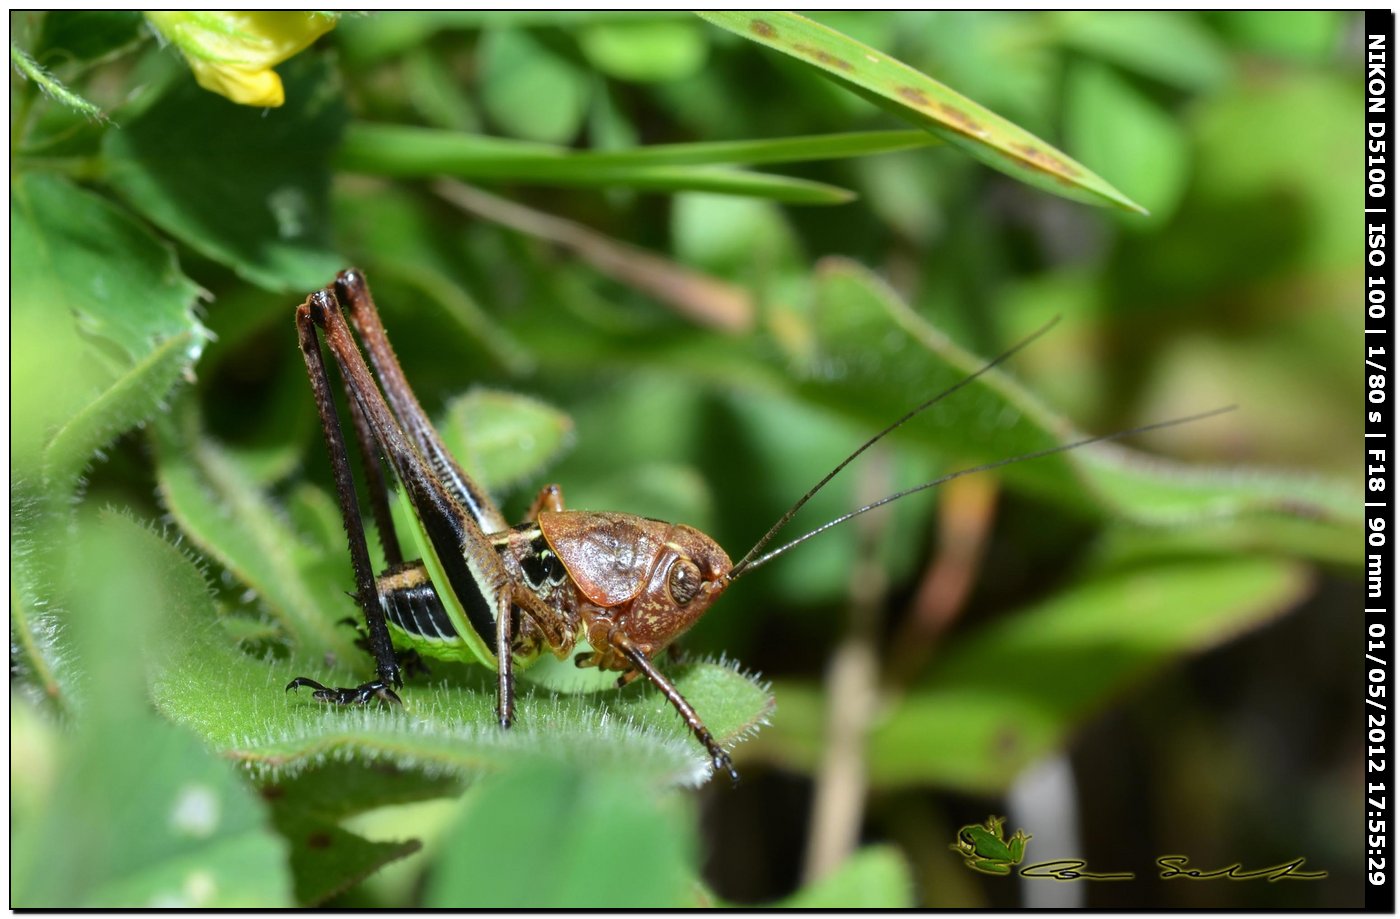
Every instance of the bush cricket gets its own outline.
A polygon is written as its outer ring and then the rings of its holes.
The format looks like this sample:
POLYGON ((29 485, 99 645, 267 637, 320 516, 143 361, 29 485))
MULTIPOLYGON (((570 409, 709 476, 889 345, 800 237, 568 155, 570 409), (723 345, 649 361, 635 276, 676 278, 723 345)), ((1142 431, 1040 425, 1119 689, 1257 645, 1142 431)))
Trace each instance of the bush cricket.
POLYGON ((547 650, 563 660, 585 639, 592 651, 575 655, 575 665, 620 672, 619 687, 644 676, 671 702, 709 756, 712 767, 738 779, 729 757, 693 708, 651 659, 685 632, 737 578, 833 526, 912 493, 970 474, 1152 429, 1209 417, 1224 409, 1099 436, 962 469, 856 509, 773 550, 763 551, 799 509, 843 468, 887 434, 999 364, 1049 330, 1053 320, 947 390, 922 403, 866 441, 799 499, 736 564, 711 538, 691 527, 623 513, 566 510, 559 485, 542 487, 522 524, 510 526, 492 500, 455 462, 410 387, 388 339, 362 272, 348 268, 296 308, 296 325, 328 451, 355 578, 355 598, 364 615, 366 645, 376 664, 376 678, 353 688, 332 688, 304 676, 293 679, 286 688, 311 687, 318 701, 340 704, 400 701, 394 690, 404 684, 396 645, 425 657, 477 662, 497 672, 497 717, 502 728, 513 722, 515 668, 528 666, 547 650), (321 348, 322 338, 339 368, 368 487, 368 504, 388 563, 383 573, 374 573, 349 457, 321 348), (412 509, 412 539, 420 557, 406 560, 392 518, 386 464, 412 509))

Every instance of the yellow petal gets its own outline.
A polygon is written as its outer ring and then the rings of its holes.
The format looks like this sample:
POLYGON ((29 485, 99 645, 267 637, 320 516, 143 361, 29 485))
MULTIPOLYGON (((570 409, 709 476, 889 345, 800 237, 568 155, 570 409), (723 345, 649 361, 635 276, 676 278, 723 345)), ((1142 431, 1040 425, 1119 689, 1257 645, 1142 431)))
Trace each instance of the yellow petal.
POLYGON ((240 104, 268 107, 280 106, 284 100, 284 92, 280 79, 272 68, 304 49, 336 25, 336 17, 308 12, 249 12, 229 11, 207 12, 152 12, 145 13, 149 22, 180 50, 193 70, 199 85, 240 104))
POLYGON ((201 61, 191 61, 190 65, 199 85, 207 90, 220 94, 238 104, 261 107, 280 107, 285 101, 284 88, 279 76, 271 69, 254 69, 224 65, 213 66, 201 61))

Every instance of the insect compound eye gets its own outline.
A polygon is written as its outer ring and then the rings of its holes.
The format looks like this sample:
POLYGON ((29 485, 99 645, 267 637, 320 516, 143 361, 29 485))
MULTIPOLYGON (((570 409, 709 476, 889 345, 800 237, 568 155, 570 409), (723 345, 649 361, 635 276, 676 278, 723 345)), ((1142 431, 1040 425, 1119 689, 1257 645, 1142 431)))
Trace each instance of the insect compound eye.
POLYGON ((674 602, 679 606, 685 606, 692 600, 699 591, 702 579, 698 567, 692 562, 687 559, 680 559, 672 567, 669 578, 668 588, 674 602))

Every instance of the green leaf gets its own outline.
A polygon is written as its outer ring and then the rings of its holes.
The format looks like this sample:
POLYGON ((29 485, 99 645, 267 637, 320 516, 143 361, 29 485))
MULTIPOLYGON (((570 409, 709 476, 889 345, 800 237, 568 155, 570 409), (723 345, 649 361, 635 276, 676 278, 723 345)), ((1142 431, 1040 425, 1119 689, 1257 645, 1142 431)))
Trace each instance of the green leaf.
POLYGON ((1092 172, 1033 135, 957 93, 941 83, 876 50, 793 12, 701 12, 702 18, 760 44, 789 55, 830 76, 894 114, 934 132, 986 164, 1044 190, 1087 203, 1108 204, 1139 212, 1142 208, 1092 172))
POLYGON ((32 798, 16 810, 27 819, 15 825, 14 900, 17 905, 55 908, 264 907, 290 904, 284 846, 263 826, 263 811, 226 762, 209 755, 194 738, 150 715, 145 699, 143 665, 160 638, 158 623, 193 605, 210 604, 206 586, 198 571, 175 549, 137 523, 115 514, 80 524, 74 565, 85 577, 70 580, 70 627, 89 685, 73 732, 49 743, 50 761, 11 760, 24 769, 45 768, 49 783, 19 784, 32 798))
MULTIPOLYGON (((1115 445, 1096 444, 1030 462, 1012 464, 999 472, 1009 484, 1061 504, 1149 525, 1176 528, 1188 523, 1198 538, 1220 546, 1288 548, 1355 563, 1356 496, 1339 484, 1314 477, 1291 476, 1257 470, 1184 466, 1115 445)), ((855 264, 831 258, 819 267, 819 311, 815 331, 820 353, 815 377, 800 387, 808 397, 878 429, 919 401, 946 389, 983 367, 985 361, 959 348, 900 301, 884 285, 855 264)), ((994 368, 894 436, 899 444, 917 443, 935 454, 957 458, 960 469, 978 460, 1000 460, 1075 440, 1071 428, 1003 370, 994 368)))
POLYGON ((509 134, 530 140, 566 144, 576 136, 582 123, 588 86, 586 76, 569 62, 546 48, 527 32, 511 28, 495 28, 487 30, 479 46, 482 102, 491 118, 509 134))
MULTIPOLYGON (((1121 566, 1098 574, 948 647, 922 681, 894 705, 873 729, 869 742, 871 778, 878 786, 932 784, 977 794, 1002 794, 1024 767, 1067 743, 1073 730, 1134 684, 1181 656, 1209 649, 1285 612, 1305 591, 1308 577, 1298 564, 1266 558, 1210 557, 1197 554, 1155 559, 1153 563, 1121 566)), ((824 702, 817 686, 780 683, 776 691, 782 716, 762 737, 757 751, 791 765, 814 765, 824 702)))
MULTIPOLYGON (((1230 62, 1219 40, 1200 22, 1198 13, 1187 10, 1122 10, 1110 12, 1081 10, 1053 13, 1053 21, 1064 44, 1148 77, 1166 82, 1184 90, 1210 92, 1230 78, 1230 62)), ((1128 135, 1131 129, 1125 125, 1119 131, 1128 135)))
POLYGON ((374 810, 442 798, 456 798, 463 791, 464 783, 454 775, 432 775, 417 771, 400 770, 384 764, 371 765, 357 762, 332 762, 318 768, 305 770, 294 776, 265 783, 260 790, 262 797, 273 805, 275 815, 280 808, 291 808, 308 817, 327 823, 340 823, 348 818, 374 810))
POLYGON ((184 399, 153 431, 158 489, 164 505, 195 545, 255 592, 260 603, 298 646, 332 649, 349 660, 358 658, 351 631, 335 622, 357 610, 345 593, 354 586, 345 549, 328 554, 320 543, 298 533, 285 513, 270 502, 255 480, 229 453, 202 432, 194 399, 184 399))
POLYGON ((49 55, 86 61, 98 59, 142 40, 142 18, 139 12, 132 10, 51 10, 44 14, 37 42, 32 50, 37 59, 47 63, 49 55))
POLYGON ((678 195, 671 209, 671 233, 676 257, 684 264, 712 272, 719 276, 747 279, 758 273, 757 282, 778 270, 807 271, 800 247, 781 209, 769 202, 696 194, 678 195))
POLYGON ((588 62, 606 75, 623 80, 643 83, 682 79, 697 73, 704 65, 708 49, 706 37, 691 20, 605 23, 582 28, 578 34, 579 45, 588 62))
POLYGON ((324 59, 300 54, 281 67, 288 102, 278 109, 262 110, 238 105, 198 87, 192 77, 179 81, 145 110, 105 136, 103 151, 108 180, 132 207, 175 238, 264 288, 302 294, 325 284, 343 264, 331 243, 329 212, 330 157, 337 144, 346 116, 341 94, 324 59))
POLYGON ((483 487, 493 493, 499 493, 525 482, 537 480, 548 463, 571 443, 573 424, 567 415, 540 401, 516 394, 474 388, 449 402, 441 432, 449 450, 483 487))
POLYGON ((13 351, 11 446, 11 638, 20 685, 27 685, 63 710, 71 701, 73 677, 61 637, 62 603, 57 596, 75 492, 91 458, 121 433, 155 415, 177 381, 188 374, 208 335, 191 313, 197 287, 180 273, 170 250, 121 208, 56 176, 19 174, 13 177, 11 189, 11 257, 18 268, 12 277, 10 322, 14 340, 25 344, 13 351))
POLYGON ((428 42, 436 34, 454 31, 509 27, 565 27, 633 20, 653 21, 661 17, 687 17, 685 11, 631 10, 574 10, 520 9, 510 10, 477 8, 450 10, 420 10, 377 13, 371 16, 347 18, 339 28, 340 37, 355 65, 368 65, 388 57, 405 53, 428 42))
POLYGON ((1322 64, 1337 54, 1339 34, 1347 25, 1347 11, 1339 9, 1287 10, 1252 10, 1219 10, 1214 16, 1226 32, 1244 47, 1274 55, 1322 64))
POLYGON ((32 908, 135 908, 270 907, 291 905, 283 846, 262 826, 262 815, 251 794, 224 763, 212 757, 193 738, 148 716, 127 719, 61 750, 53 794, 42 804, 42 816, 37 824, 15 826, 14 905, 32 908))
MULTIPOLYGON (((1240 267, 1234 259, 1220 284, 1233 284, 1258 261, 1265 265, 1256 270, 1282 276, 1283 283, 1291 283, 1313 271, 1357 271, 1354 246, 1355 224, 1342 203, 1351 188, 1363 180, 1363 162, 1348 160, 1343 140, 1350 124, 1351 107, 1362 104, 1358 89, 1334 74, 1304 70, 1264 82, 1242 81, 1202 104, 1195 118, 1196 166, 1193 177, 1193 195, 1216 203, 1206 219, 1233 212, 1247 202, 1264 212, 1265 228, 1242 225, 1253 236, 1261 236, 1267 245, 1240 267), (1310 125, 1310 131, 1298 131, 1298 124, 1310 125), (1286 250, 1273 256, 1274 248, 1286 250), (1296 223, 1307 230, 1292 229, 1296 223)), ((1198 284, 1204 263, 1206 276, 1222 257, 1210 245, 1215 235, 1206 235, 1191 249, 1172 239, 1171 262, 1155 269, 1178 273, 1185 269, 1198 284)), ((1352 330, 1361 328, 1359 315, 1352 330)))
POLYGON ((444 59, 427 46, 412 50, 404 60, 404 80, 405 94, 426 122, 432 126, 461 131, 480 131, 481 119, 466 87, 453 70, 450 62, 444 59))
POLYGON ((1184 191, 1189 174, 1190 152, 1187 140, 1175 118, 1117 74, 1111 67, 1084 61, 1073 67, 1067 89, 1067 135, 1074 145, 1152 212, 1153 220, 1166 221, 1174 213, 1184 191))
POLYGON ((275 808, 275 826, 288 842, 290 865, 294 881, 296 902, 304 906, 316 906, 347 890, 387 864, 409 856, 420 850, 421 844, 416 840, 389 842, 370 841, 331 822, 317 818, 293 807, 275 808))
POLYGON ((574 770, 550 763, 530 763, 483 782, 474 788, 427 884, 426 903, 429 907, 558 909, 563 908, 673 908, 693 904, 694 819, 676 795, 638 786, 624 771, 574 770))
MULTIPOLYGON (((628 770, 636 783, 652 787, 701 784, 710 777, 709 759, 664 696, 647 686, 563 696, 518 682, 515 726, 502 732, 496 722, 494 676, 477 667, 431 662, 432 678, 419 678, 401 690, 404 709, 326 707, 304 694, 283 691, 289 678, 305 674, 332 685, 355 685, 370 667, 327 666, 323 656, 307 655, 274 662, 256 661, 234 652, 219 632, 185 626, 180 634, 186 645, 171 652, 153 690, 158 707, 176 722, 191 726, 214 748, 268 777, 294 775, 301 770, 347 760, 471 778, 509 768, 524 758, 545 757, 571 765, 628 770)), ((670 677, 723 745, 732 746, 765 723, 772 704, 766 689, 727 665, 701 662, 670 670, 670 677)))
POLYGON ((782 908, 814 910, 888 909, 910 909, 916 906, 913 896, 915 887, 908 863, 898 849, 892 846, 869 846, 855 853, 833 873, 809 885, 790 897, 773 905, 782 908))
POLYGON ((64 565, 59 553, 67 538, 68 513, 52 513, 56 500, 45 495, 39 481, 11 478, 10 530, 10 653, 12 690, 21 692, 40 705, 63 713, 70 708, 78 679, 64 631, 61 605, 54 596, 57 573, 64 565))
POLYGON ((70 492, 91 456, 122 432, 143 423, 163 407, 166 396, 190 371, 190 350, 197 339, 193 332, 182 332, 167 339, 144 359, 114 381, 112 385, 55 432, 45 452, 45 464, 51 486, 55 491, 70 492))
POLYGON ((53 491, 67 496, 89 456, 122 430, 152 415, 176 378, 198 358, 206 335, 191 313, 197 287, 180 273, 170 250, 120 208, 55 176, 19 175, 11 187, 12 260, 22 267, 13 277, 11 317, 15 339, 27 344, 16 352, 11 378, 17 383, 13 424, 12 462, 15 472, 36 475, 43 464, 54 470, 53 491))

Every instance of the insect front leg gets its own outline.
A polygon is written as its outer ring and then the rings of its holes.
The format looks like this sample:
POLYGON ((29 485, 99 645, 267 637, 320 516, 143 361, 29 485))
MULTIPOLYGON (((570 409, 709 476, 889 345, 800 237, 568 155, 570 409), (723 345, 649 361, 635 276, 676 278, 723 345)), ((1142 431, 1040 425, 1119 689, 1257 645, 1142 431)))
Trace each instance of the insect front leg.
POLYGON ((710 755, 714 770, 727 772, 733 782, 738 783, 738 775, 727 753, 718 743, 690 704, 667 678, 656 668, 647 655, 635 646, 619 628, 613 628, 608 635, 608 644, 631 663, 633 667, 643 675, 664 694, 688 725, 697 739, 705 748, 710 755))
POLYGON ((498 602, 496 617, 496 643, 498 686, 498 722, 502 728, 509 728, 513 722, 514 710, 514 689, 512 643, 513 638, 512 606, 510 597, 503 591, 498 602))
POLYGON ((313 688, 315 699, 342 704, 363 703, 375 698, 396 702, 400 701, 391 687, 402 687, 402 680, 377 588, 344 439, 331 394, 329 379, 310 312, 304 304, 298 309, 296 317, 299 338, 330 459, 357 589, 356 598, 365 616, 369 649, 376 662, 378 679, 356 687, 332 688, 305 677, 296 677, 287 686, 287 691, 304 685, 313 688))
POLYGON ((513 678, 514 609, 518 608, 542 636, 547 644, 558 654, 565 654, 574 644, 576 630, 560 614, 551 609, 523 584, 515 583, 508 589, 502 591, 502 605, 498 608, 496 628, 496 646, 498 681, 498 718, 502 728, 509 728, 513 720, 514 684, 513 678))

